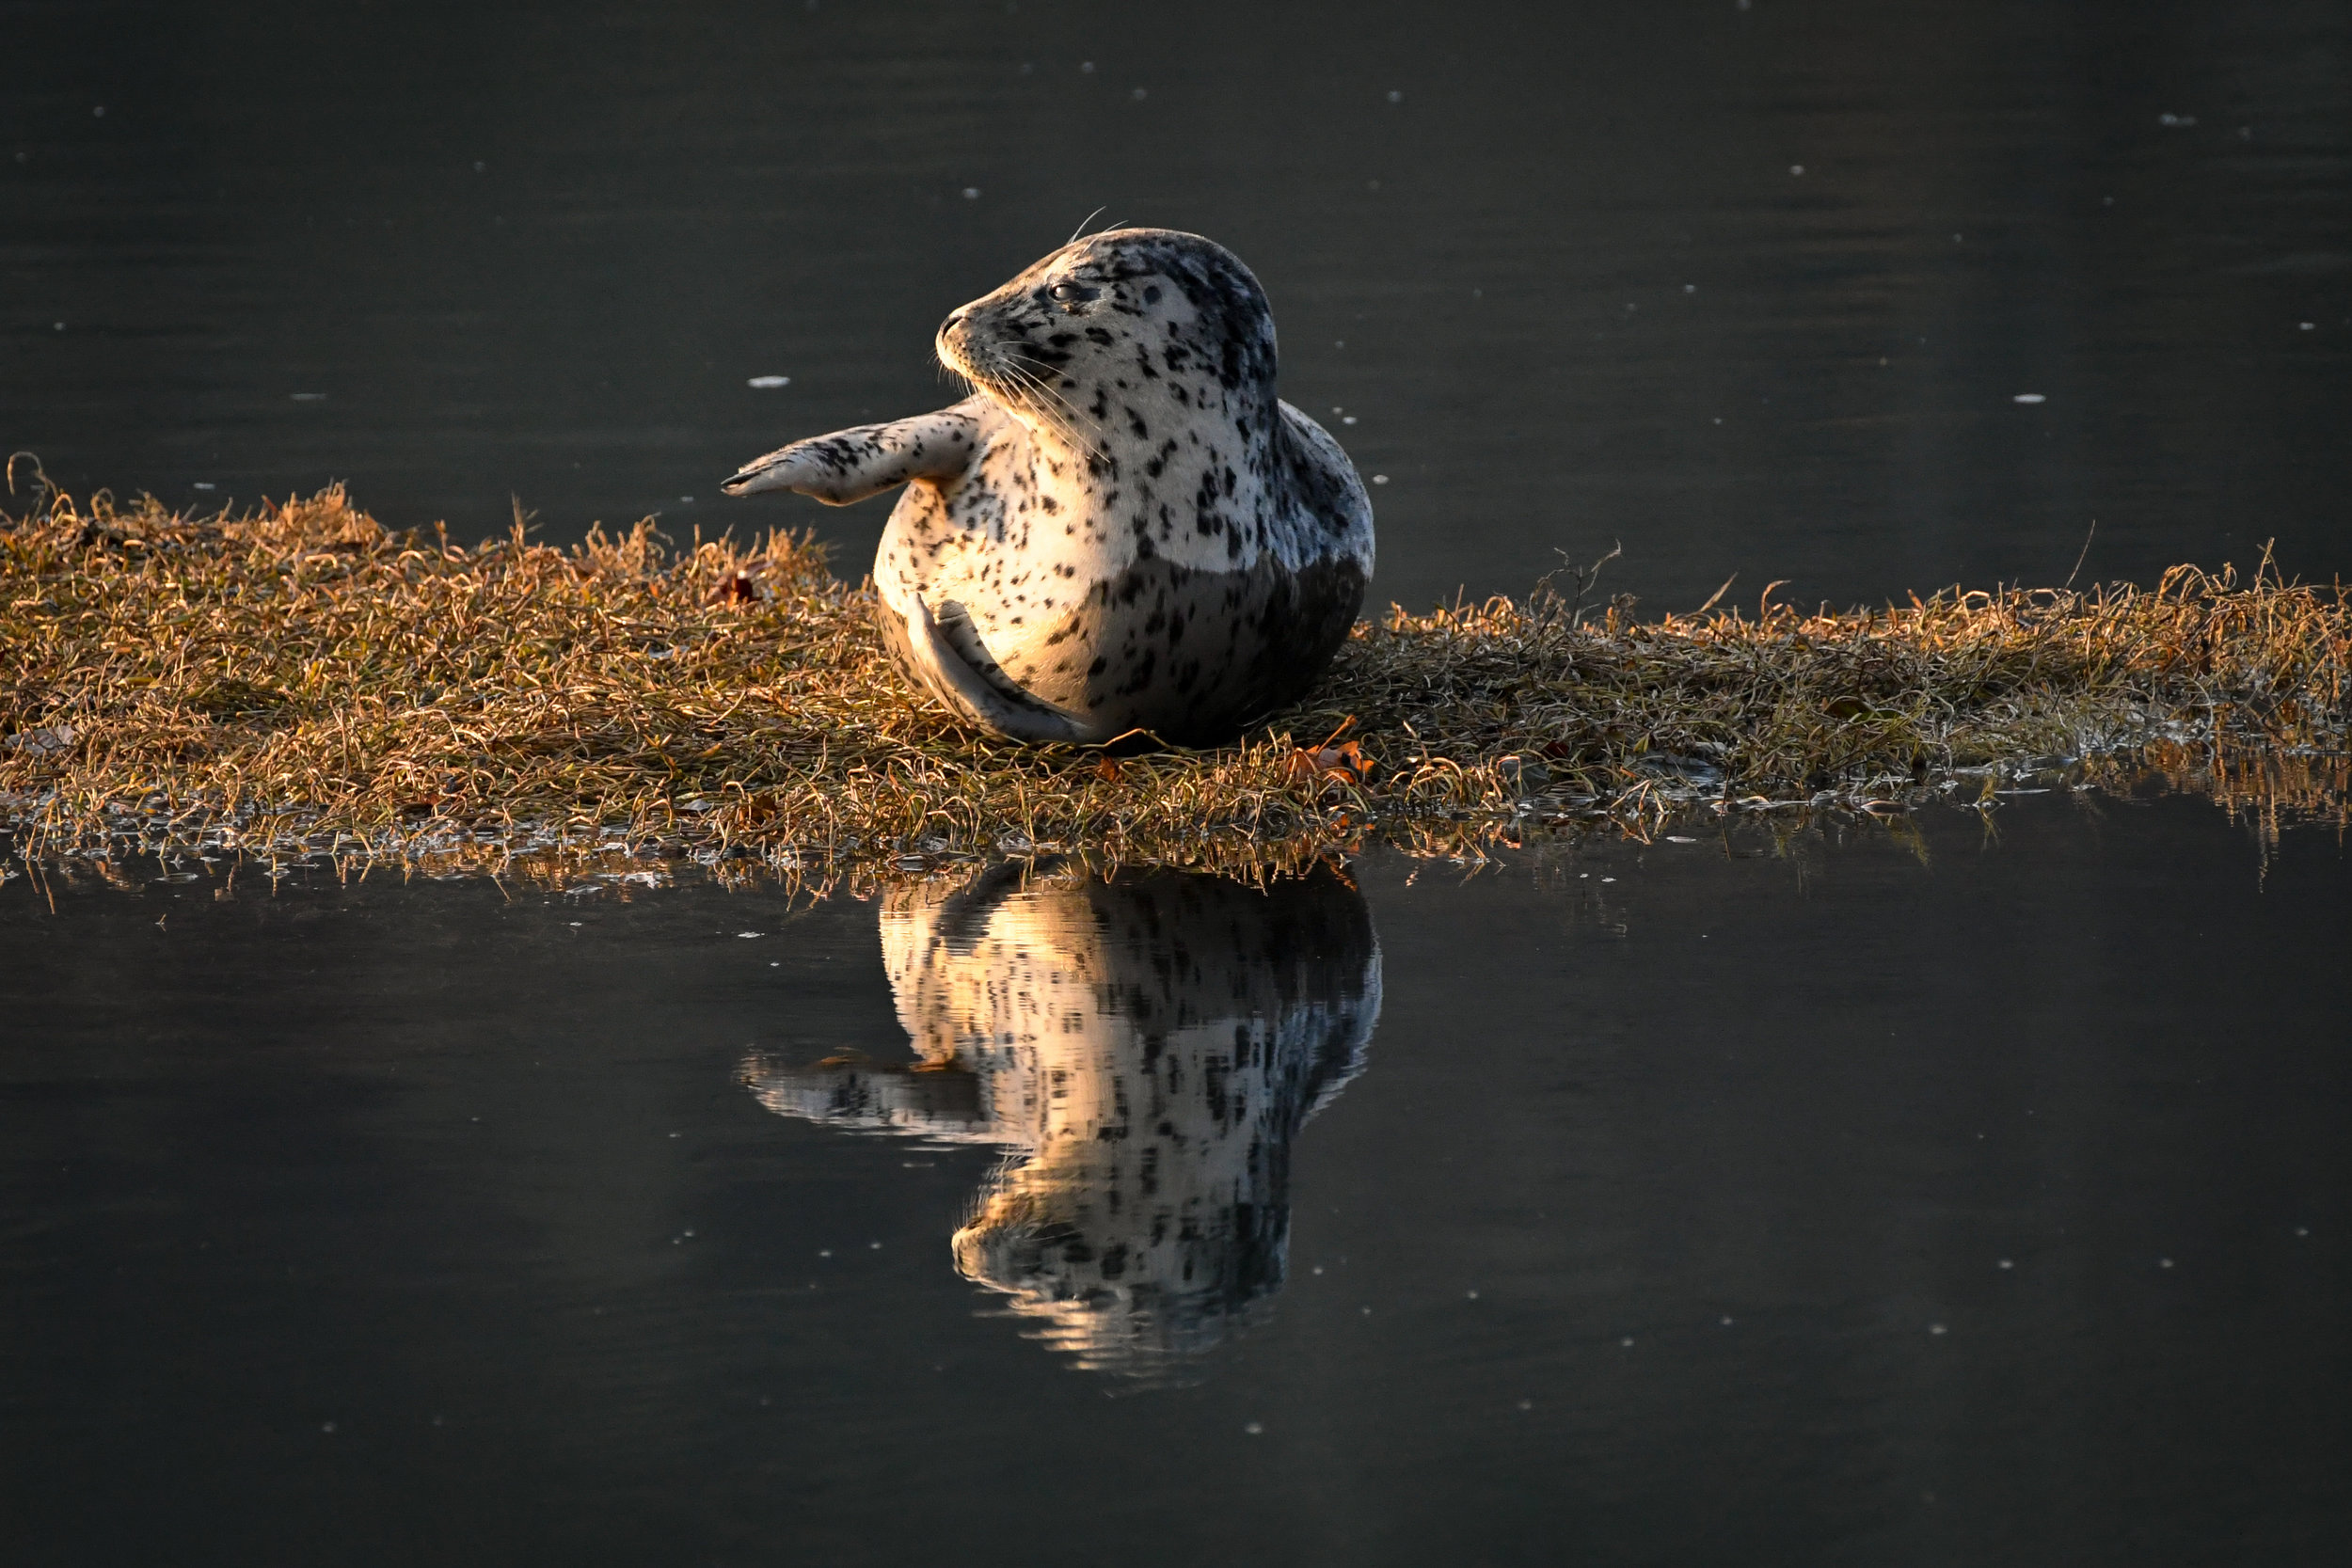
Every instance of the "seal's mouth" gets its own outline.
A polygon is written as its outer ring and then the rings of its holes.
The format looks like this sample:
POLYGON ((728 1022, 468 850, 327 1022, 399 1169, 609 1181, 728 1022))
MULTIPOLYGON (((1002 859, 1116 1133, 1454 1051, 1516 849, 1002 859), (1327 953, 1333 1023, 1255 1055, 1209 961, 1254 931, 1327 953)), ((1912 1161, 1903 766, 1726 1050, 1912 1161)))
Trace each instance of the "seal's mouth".
POLYGON ((1002 377, 993 373, 984 356, 975 354, 967 334, 962 331, 961 322, 941 329, 935 340, 935 352, 942 365, 952 373, 979 389, 1003 399, 1007 399, 1009 388, 1004 387, 1002 377))
POLYGON ((1002 401, 1025 407, 1039 389, 1050 391, 1051 384, 1041 375, 1042 367, 1025 368, 1013 352, 977 338, 966 316, 960 312, 936 337, 937 356, 950 372, 1002 401))

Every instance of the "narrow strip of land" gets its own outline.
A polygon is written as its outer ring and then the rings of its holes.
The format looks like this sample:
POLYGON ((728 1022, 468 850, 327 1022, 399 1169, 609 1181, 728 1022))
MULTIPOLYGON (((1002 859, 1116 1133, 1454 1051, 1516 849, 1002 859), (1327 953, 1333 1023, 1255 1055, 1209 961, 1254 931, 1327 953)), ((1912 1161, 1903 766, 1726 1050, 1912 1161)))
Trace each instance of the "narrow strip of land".
POLYGON ((470 546, 378 525, 338 489, 231 516, 51 496, 25 516, 0 520, 0 810, 28 850, 69 850, 138 822, 151 832, 256 843, 294 832, 386 851, 524 830, 609 843, 668 841, 786 863, 871 863, 1062 848, 1104 858, 1218 866, 1297 864, 1376 839, 1443 853, 1577 823, 1651 828, 1677 812, 1899 807, 1988 789, 2000 771, 2068 762, 2160 767, 2264 816, 2346 819, 2352 610, 2344 589, 2175 567, 2158 585, 1943 594, 1881 609, 1810 614, 1778 607, 1639 620, 1626 600, 1588 605, 1550 591, 1361 624, 1307 703, 1218 751, 1031 749, 973 733, 909 693, 872 626, 869 591, 831 576, 821 547, 802 535, 669 545, 647 524, 566 550, 511 536, 470 546))

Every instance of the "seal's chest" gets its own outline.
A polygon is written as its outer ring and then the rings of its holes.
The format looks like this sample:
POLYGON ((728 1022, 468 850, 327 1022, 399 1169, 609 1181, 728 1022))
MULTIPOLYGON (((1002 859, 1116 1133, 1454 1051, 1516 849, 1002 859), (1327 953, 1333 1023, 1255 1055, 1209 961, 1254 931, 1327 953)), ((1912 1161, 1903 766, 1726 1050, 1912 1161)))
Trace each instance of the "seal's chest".
POLYGON ((1101 501, 1118 488, 1086 473, 1082 458, 1041 449, 1016 427, 977 447, 962 476, 932 486, 930 499, 911 494, 901 501, 903 525, 937 547, 936 560, 957 550, 1033 555, 1045 563, 1102 556, 1105 531, 1101 501))

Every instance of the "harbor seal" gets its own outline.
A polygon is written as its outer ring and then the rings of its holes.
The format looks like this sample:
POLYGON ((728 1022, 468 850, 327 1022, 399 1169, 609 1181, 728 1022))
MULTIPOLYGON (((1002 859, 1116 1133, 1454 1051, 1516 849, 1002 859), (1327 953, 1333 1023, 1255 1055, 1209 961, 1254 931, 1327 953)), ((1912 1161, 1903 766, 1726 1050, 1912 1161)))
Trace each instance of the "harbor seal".
POLYGON ((800 441, 749 463, 722 486, 731 496, 787 488, 842 506, 904 483, 873 565, 883 633, 909 677, 961 717, 1016 739, 1102 743, 1141 729, 1175 744, 1229 740, 1248 721, 1302 696, 1348 634, 1375 562, 1373 515, 1365 487, 1339 444, 1314 420, 1276 396, 1277 333, 1263 290, 1236 256, 1198 234, 1120 228, 1073 242, 947 317, 935 337, 938 357, 975 388, 973 398, 932 413, 800 441))

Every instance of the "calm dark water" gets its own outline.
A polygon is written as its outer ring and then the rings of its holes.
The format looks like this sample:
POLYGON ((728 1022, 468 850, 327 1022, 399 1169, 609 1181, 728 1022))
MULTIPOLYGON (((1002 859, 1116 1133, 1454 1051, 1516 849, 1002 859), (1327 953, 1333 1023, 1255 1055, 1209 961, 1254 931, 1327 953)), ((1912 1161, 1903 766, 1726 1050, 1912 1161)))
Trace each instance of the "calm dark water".
MULTIPOLYGON (((814 1562, 2336 1562, 2352 1547, 2352 1140, 2344 847, 2294 832, 2273 856, 2207 805, 2043 798, 1882 830, 1532 854, 1482 875, 1386 856, 1267 893, 1174 873, 995 879, 860 902, 673 887, 261 878, 192 860, 0 880, 0 1547, 34 1563, 814 1562)), ((1258 268, 1282 323, 1285 388, 1380 475, 1381 595, 1501 592, 1623 540, 1610 580, 1671 608, 1714 591, 1867 600, 1947 582, 2059 578, 2125 577, 2279 550, 2307 577, 2352 567, 2352 14, 2340 3, 1488 6, 0 4, 0 438, 68 485, 214 503, 347 481, 388 521, 498 531, 517 497, 554 539, 658 511, 671 529, 816 523, 860 571, 884 510, 717 499, 716 477, 783 438, 948 401, 927 350, 938 316, 1061 241, 1089 213, 1216 234, 1258 268)))
POLYGON ((0 886, 0 1465, 14 1560, 45 1562, 1025 1562, 1049 1551, 1136 1562, 2321 1562, 2349 1547, 2352 1227, 2345 859, 2331 838, 2292 835, 2265 872, 2247 834, 2199 802, 2077 804, 2058 797, 1923 818, 1915 845, 1882 832, 1560 850, 1477 876, 1386 856, 1268 894, 1167 872, 806 903, 698 885, 561 895, 515 884, 265 879, 195 862, 0 886))
POLYGON ((672 529, 818 523, 862 571, 888 502, 835 514, 797 497, 723 502, 716 480, 779 439, 948 402, 928 347, 938 318, 1059 243, 1089 214, 1207 231, 1252 262, 1277 303, 1287 395, 1328 421, 1380 486, 1381 594, 1406 602, 1521 589, 1559 559, 1626 544, 1613 583, 1686 608, 1737 571, 1741 594, 1877 600, 1956 581, 2064 579, 2097 521, 2084 576, 2147 578, 2174 561, 2249 563, 2273 535, 2289 568, 2323 579, 2352 566, 2352 13, 2339 1, 1671 0, 1637 5, 879 4, 149 4, 10 0, 0 122, 0 436, 72 488, 150 489, 176 504, 305 490, 337 477, 395 524, 446 518, 462 537, 504 530, 516 496, 555 539, 659 511, 672 529))

